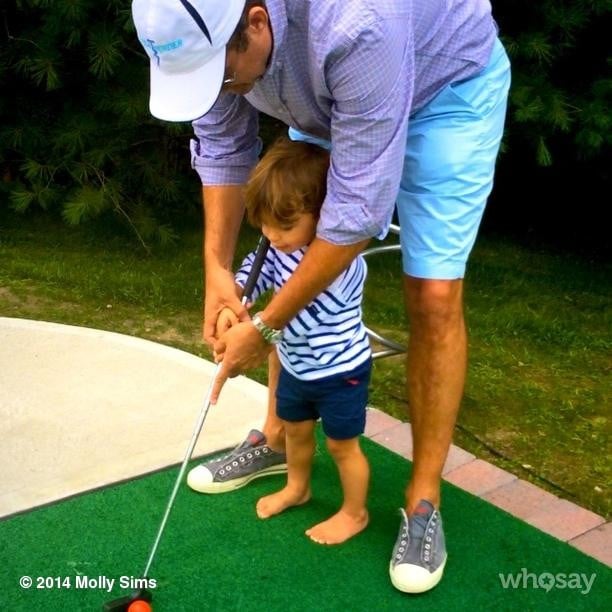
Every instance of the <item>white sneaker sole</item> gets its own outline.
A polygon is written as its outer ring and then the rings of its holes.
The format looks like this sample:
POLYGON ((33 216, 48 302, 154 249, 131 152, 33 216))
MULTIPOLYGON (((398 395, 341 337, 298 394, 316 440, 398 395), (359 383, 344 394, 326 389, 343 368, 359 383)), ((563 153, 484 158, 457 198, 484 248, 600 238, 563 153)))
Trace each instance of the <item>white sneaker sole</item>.
POLYGON ((287 463, 270 466, 245 476, 222 482, 210 482, 206 480, 210 473, 207 469, 200 466, 193 468, 188 474, 187 479, 187 483, 190 488, 198 492, 212 494, 222 493, 232 491, 240 488, 246 485, 253 480, 262 477, 287 473, 287 463))
POLYGON ((416 565, 408 564, 401 564, 394 566, 390 562, 389 571, 391 581, 394 587, 400 591, 405 593, 416 594, 425 592, 435 587, 440 581, 442 577, 447 558, 446 556, 444 560, 441 564, 435 571, 431 573, 424 568, 416 565))

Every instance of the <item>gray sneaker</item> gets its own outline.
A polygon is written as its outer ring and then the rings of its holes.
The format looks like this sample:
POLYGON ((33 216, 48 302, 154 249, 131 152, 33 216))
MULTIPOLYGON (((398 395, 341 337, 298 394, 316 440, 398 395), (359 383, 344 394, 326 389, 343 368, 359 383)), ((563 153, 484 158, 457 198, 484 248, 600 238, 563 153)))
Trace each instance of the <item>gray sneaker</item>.
POLYGON ((207 461, 190 470, 187 477, 187 483, 189 487, 196 491, 204 493, 222 493, 237 489, 247 484, 253 479, 287 472, 286 454, 274 451, 266 443, 266 439, 263 433, 257 430, 251 430, 245 441, 228 454, 219 458, 207 461))
POLYGON ((403 592, 410 593, 421 593, 431 589, 438 584, 442 577, 447 557, 442 521, 440 514, 427 500, 421 500, 413 513, 409 517, 404 509, 400 509, 402 519, 398 536, 393 551, 389 569, 391 581, 394 587, 403 592))

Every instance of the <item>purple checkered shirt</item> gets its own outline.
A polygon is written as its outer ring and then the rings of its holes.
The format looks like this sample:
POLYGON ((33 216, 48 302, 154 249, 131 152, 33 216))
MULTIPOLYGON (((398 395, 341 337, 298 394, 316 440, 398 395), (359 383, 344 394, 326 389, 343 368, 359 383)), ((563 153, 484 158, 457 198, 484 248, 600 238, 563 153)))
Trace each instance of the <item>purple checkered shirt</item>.
POLYGON ((263 112, 305 133, 332 141, 332 153, 326 195, 316 235, 334 244, 351 244, 368 237, 385 237, 390 222, 402 172, 409 117, 449 83, 470 77, 486 66, 497 32, 489 0, 266 0, 274 41, 272 54, 266 74, 245 97, 222 93, 210 112, 193 123, 196 139, 191 141, 192 163, 204 185, 244 184, 262 149, 258 134, 258 112, 263 112))

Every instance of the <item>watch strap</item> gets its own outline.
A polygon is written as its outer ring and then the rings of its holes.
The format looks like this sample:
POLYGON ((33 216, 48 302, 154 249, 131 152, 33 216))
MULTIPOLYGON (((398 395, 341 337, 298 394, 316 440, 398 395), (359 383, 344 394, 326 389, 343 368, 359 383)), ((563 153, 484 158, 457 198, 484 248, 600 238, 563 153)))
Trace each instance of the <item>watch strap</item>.
POLYGON ((261 311, 253 317, 252 322, 255 327, 260 333, 266 342, 270 344, 277 344, 281 341, 283 334, 282 330, 272 328, 265 323, 261 318, 261 311))

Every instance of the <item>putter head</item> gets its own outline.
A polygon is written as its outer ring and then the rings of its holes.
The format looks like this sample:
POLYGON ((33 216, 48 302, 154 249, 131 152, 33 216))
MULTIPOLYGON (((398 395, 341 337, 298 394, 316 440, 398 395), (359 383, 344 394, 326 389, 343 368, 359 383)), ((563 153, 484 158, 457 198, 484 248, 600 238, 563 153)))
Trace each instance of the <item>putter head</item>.
POLYGON ((142 600, 150 603, 153 597, 151 592, 145 589, 141 589, 129 595, 111 601, 104 604, 102 608, 103 612, 127 612, 130 605, 137 600, 142 600))

